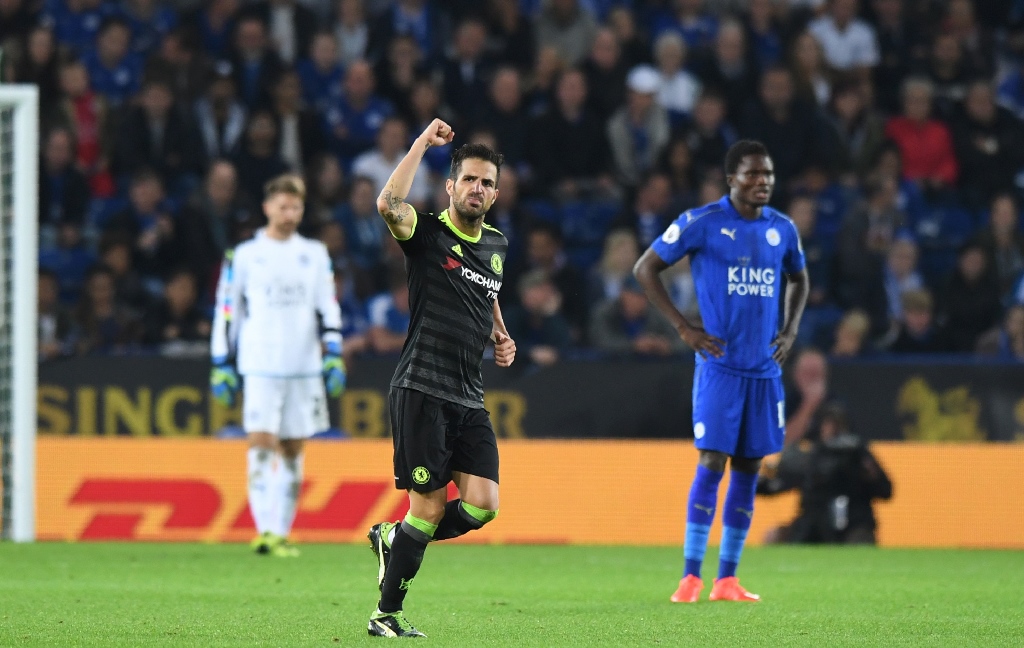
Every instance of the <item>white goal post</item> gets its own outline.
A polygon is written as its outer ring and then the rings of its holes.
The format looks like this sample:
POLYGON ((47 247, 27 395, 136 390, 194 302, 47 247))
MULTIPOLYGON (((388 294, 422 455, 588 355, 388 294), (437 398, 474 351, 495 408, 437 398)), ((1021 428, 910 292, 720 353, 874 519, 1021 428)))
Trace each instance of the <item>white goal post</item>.
POLYGON ((3 538, 22 543, 35 540, 35 456, 36 434, 38 208, 39 112, 38 88, 34 86, 0 84, 0 436, 2 440, 3 506, 0 530, 3 538))

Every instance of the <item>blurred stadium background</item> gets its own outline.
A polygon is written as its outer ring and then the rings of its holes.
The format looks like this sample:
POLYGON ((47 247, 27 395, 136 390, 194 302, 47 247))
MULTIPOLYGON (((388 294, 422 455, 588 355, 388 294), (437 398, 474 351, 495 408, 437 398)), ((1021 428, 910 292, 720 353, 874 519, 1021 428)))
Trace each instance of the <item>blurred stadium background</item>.
MULTIPOLYGON (((1024 461, 1024 93, 1024 4, 1018 0, 367 0, 178 1, 0 0, 0 81, 39 88, 38 161, 38 187, 38 429, 34 534, 41 540, 245 541, 250 535, 239 412, 217 406, 206 391, 212 295, 223 252, 260 227, 260 186, 287 169, 304 174, 311 190, 302 231, 328 245, 345 318, 349 386, 307 458, 307 481, 294 534, 300 542, 358 542, 371 522, 403 513, 403 495, 392 490, 385 393, 408 320, 402 256, 375 212, 374 197, 413 137, 436 115, 452 123, 457 140, 488 142, 506 155, 498 203, 487 218, 511 240, 501 301, 521 355, 510 371, 486 368, 487 402, 503 447, 502 516, 477 542, 678 545, 682 541, 685 496, 696 461, 690 426, 692 359, 625 281, 638 254, 681 212, 722 196, 724 151, 739 138, 757 138, 768 144, 778 171, 773 204, 793 217, 803 238, 813 289, 798 342, 823 353, 828 369, 803 375, 787 366, 787 416, 802 418, 792 446, 814 439, 817 407, 841 402, 851 431, 866 441, 892 481, 893 498, 875 505, 881 546, 1024 549, 1020 467, 1024 461)), ((423 212, 446 202, 447 147, 430 151, 409 198, 423 212)), ((799 492, 759 499, 751 539, 755 543, 797 514, 799 492)), ((678 308, 698 318, 692 280, 684 263, 666 278, 678 308)), ((9 501, 13 476, 8 455, 3 476, 9 501)))

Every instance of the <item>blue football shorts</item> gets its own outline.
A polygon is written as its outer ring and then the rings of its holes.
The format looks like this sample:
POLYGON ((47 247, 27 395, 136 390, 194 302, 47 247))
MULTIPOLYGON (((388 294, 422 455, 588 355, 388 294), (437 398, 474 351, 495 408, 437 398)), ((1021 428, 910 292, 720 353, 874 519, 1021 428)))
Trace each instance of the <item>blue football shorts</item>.
POLYGON ((730 456, 745 458, 759 458, 782 451, 785 431, 785 403, 781 377, 757 378, 739 376, 722 370, 709 362, 696 367, 693 388, 693 431, 697 449, 721 452, 730 456))

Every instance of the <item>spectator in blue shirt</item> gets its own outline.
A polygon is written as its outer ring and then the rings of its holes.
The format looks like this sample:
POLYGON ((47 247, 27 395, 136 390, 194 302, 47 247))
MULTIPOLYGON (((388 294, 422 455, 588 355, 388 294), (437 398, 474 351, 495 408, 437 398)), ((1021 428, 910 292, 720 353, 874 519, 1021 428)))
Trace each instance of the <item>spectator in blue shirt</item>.
POLYGON ((694 50, 709 49, 714 42, 718 29, 718 23, 716 19, 704 11, 704 0, 672 0, 668 9, 654 19, 651 31, 655 38, 663 32, 670 30, 678 32, 684 39, 688 47, 694 50))
POLYGON ((346 358, 364 353, 368 347, 367 333, 369 326, 364 305, 355 294, 352 280, 347 270, 336 266, 334 274, 335 288, 342 315, 342 335, 344 340, 343 351, 346 358))
POLYGON ((999 105, 1009 110, 1019 118, 1024 118, 1024 67, 1018 66, 999 84, 997 91, 998 101, 999 105))
POLYGON ((76 301, 88 270, 96 261, 95 255, 84 245, 80 225, 69 221, 64 221, 58 225, 56 248, 41 250, 39 258, 39 267, 52 272, 57 276, 60 289, 60 301, 65 304, 71 304, 76 301))
POLYGON ((309 49, 309 56, 298 62, 296 69, 302 82, 303 96, 306 106, 320 112, 324 112, 340 93, 344 72, 342 65, 338 62, 338 45, 332 32, 319 32, 313 39, 309 49))
POLYGON ((374 94, 375 80, 372 69, 366 61, 356 61, 351 64, 346 72, 342 95, 327 112, 326 119, 327 129, 332 136, 335 151, 342 159, 347 170, 355 156, 372 148, 375 144, 378 131, 384 120, 394 113, 392 105, 374 94))
POLYGON ((284 69, 284 63, 272 48, 267 33, 267 25, 257 16, 248 16, 239 20, 234 39, 234 51, 231 57, 235 79, 240 97, 250 110, 269 103, 271 87, 284 69))
MULTIPOLYGON (((377 213, 375 203, 377 192, 373 179, 365 177, 357 177, 352 181, 348 201, 337 210, 337 219, 345 230, 348 245, 349 255, 357 269, 357 275, 373 274, 381 262, 384 237, 389 235, 382 220, 377 213)), ((362 286, 361 276, 356 277, 362 286)))
POLYGON ((369 342, 373 351, 380 354, 389 354, 398 353, 404 345, 410 321, 409 300, 409 291, 404 272, 395 272, 389 282, 389 290, 370 299, 367 305, 370 327, 368 333, 369 342))
POLYGON ((157 277, 162 276, 175 266, 181 257, 176 234, 176 220, 165 198, 164 186, 159 176, 152 169, 144 169, 137 172, 131 182, 128 207, 113 216, 105 228, 107 232, 122 231, 134 241, 134 264, 145 274, 157 277))
POLYGON ((80 54, 90 51, 94 47, 97 34, 104 20, 110 13, 110 5, 102 0, 55 0, 48 3, 41 22, 51 26, 59 42, 68 46, 80 54))
POLYGON ((383 57, 388 45, 395 35, 408 35, 415 38, 420 48, 426 55, 429 60, 437 60, 441 58, 442 48, 439 36, 442 32, 438 14, 427 0, 397 0, 390 8, 384 11, 372 26, 368 51, 371 59, 378 60, 383 57))
POLYGON ((138 92, 142 76, 143 60, 135 53, 130 51, 131 33, 127 23, 119 18, 109 18, 104 22, 97 35, 95 50, 88 53, 82 59, 88 70, 92 89, 105 97, 112 105, 118 105, 129 99, 138 92))
POLYGON ((774 0, 750 0, 744 21, 752 51, 759 68, 763 70, 779 63, 783 54, 784 30, 777 16, 774 0))
POLYGON ((146 56, 156 48, 164 37, 172 31, 178 24, 178 16, 174 9, 165 3, 154 0, 124 0, 121 15, 131 28, 132 34, 132 49, 141 55, 146 56))

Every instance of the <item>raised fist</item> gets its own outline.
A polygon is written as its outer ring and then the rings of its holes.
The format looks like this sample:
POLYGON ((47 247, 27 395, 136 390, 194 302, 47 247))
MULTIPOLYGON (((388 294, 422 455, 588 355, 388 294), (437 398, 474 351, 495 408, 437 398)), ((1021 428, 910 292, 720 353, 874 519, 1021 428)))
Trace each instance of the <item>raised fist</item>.
POLYGON ((428 146, 443 146, 451 142, 454 137, 454 132, 448 124, 440 119, 434 119, 428 126, 420 137, 425 138, 428 146))

